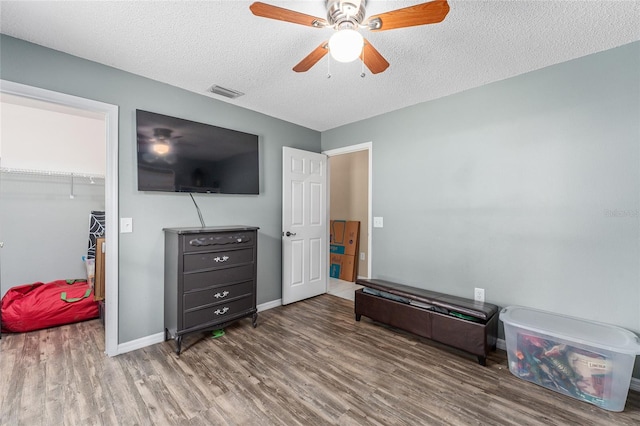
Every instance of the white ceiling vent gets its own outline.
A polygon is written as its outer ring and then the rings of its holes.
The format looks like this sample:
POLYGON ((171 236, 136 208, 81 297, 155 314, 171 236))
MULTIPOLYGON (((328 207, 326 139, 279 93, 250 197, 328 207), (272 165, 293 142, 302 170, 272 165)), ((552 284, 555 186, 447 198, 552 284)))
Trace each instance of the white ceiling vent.
POLYGON ((222 87, 217 85, 212 85, 208 90, 209 92, 229 98, 233 99, 244 95, 244 93, 235 90, 222 87))

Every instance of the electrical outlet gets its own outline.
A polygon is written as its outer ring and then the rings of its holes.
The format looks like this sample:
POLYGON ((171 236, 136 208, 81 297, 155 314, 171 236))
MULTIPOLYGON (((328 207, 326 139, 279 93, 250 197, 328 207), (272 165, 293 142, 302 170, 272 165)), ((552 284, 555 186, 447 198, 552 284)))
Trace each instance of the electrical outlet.
POLYGON ((373 226, 376 228, 382 228, 383 226, 383 217, 374 217, 373 220, 373 226))
POLYGON ((475 301, 484 302, 485 300, 485 290, 481 288, 475 288, 474 291, 474 299, 475 301))

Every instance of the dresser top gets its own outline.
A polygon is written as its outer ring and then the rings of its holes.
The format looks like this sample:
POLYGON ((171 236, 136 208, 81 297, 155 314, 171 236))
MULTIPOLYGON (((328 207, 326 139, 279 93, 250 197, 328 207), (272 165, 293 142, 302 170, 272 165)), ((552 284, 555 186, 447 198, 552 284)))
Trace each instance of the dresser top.
POLYGON ((172 233, 181 234, 208 233, 215 232, 223 232, 246 231, 252 231, 260 229, 254 226, 234 225, 229 226, 222 226, 200 227, 183 227, 167 228, 163 228, 163 231, 172 233))

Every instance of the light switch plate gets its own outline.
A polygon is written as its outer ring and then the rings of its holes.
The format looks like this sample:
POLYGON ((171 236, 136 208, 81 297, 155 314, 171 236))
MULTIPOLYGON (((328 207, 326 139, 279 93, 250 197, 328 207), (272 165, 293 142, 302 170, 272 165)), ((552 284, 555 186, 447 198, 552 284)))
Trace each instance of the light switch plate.
POLYGON ((132 231, 132 218, 121 218, 120 223, 120 232, 123 233, 131 233, 132 231))
POLYGON ((373 220, 373 226, 376 228, 382 228, 383 226, 383 217, 374 217, 373 220))

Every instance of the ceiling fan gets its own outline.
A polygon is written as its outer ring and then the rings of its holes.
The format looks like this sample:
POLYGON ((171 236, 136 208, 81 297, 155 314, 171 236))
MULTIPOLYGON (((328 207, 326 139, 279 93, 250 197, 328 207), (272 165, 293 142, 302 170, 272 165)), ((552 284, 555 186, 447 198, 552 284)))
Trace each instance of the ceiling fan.
POLYGON ((442 22, 450 9, 446 0, 437 0, 387 12, 366 18, 366 0, 326 0, 327 14, 327 19, 320 18, 260 2, 253 3, 250 7, 251 12, 257 16, 318 28, 332 28, 336 31, 329 40, 323 42, 292 69, 297 72, 306 72, 328 53, 336 60, 342 62, 351 62, 359 57, 374 75, 384 71, 390 66, 385 58, 357 30, 361 28, 367 28, 371 31, 380 31, 442 22))

